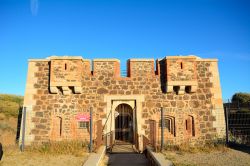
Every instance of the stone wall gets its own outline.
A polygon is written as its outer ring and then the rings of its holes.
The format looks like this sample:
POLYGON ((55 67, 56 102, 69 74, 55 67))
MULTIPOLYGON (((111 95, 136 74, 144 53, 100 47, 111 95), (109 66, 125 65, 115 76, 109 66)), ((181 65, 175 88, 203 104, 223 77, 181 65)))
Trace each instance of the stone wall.
MULTIPOLYGON (((94 137, 95 139, 97 130, 95 124, 98 120, 102 120, 104 125, 112 109, 112 102, 107 102, 106 98, 111 95, 113 99, 121 100, 119 102, 133 101, 136 107, 138 134, 150 140, 150 120, 156 120, 156 143, 160 143, 160 108, 163 107, 165 119, 170 127, 165 132, 165 140, 177 144, 188 142, 195 144, 201 144, 219 135, 224 136, 223 130, 225 127, 222 118, 223 110, 215 109, 215 106, 222 108, 221 97, 220 85, 218 76, 217 61, 213 60, 187 56, 168 60, 168 57, 159 61, 157 68, 159 71, 155 72, 154 67, 154 61, 151 59, 130 59, 128 62, 128 77, 120 77, 120 61, 116 59, 101 59, 93 60, 93 72, 90 68, 90 61, 81 58, 67 57, 54 57, 43 60, 30 60, 24 103, 27 108, 27 119, 26 123, 28 127, 25 134, 27 144, 34 142, 46 142, 50 140, 77 139, 88 140, 89 136, 89 130, 80 128, 76 119, 77 114, 88 114, 90 107, 93 107, 94 125, 94 137), (169 79, 176 81, 174 86, 197 86, 194 92, 184 88, 183 93, 177 93, 174 91, 167 91, 163 88, 169 86, 169 79), (177 71, 177 65, 182 62, 182 69, 177 71), (67 68, 69 72, 64 72, 66 63, 68 64, 67 68), (60 80, 52 77, 60 74, 60 80), (57 88, 57 91, 51 92, 51 87, 57 88), (134 96, 139 96, 144 100, 139 100, 134 96), (66 94, 64 87, 68 87, 69 89, 66 94), (61 132, 57 127, 61 125, 61 132), (191 81, 190 85, 187 81, 191 81), (52 66, 55 64, 59 66, 52 66)), ((104 132, 108 132, 106 127, 104 132)))
POLYGON ((167 74, 166 76, 168 81, 192 81, 196 80, 197 76, 196 69, 196 57, 191 56, 189 57, 180 57, 176 56, 178 57, 173 57, 166 59, 167 67, 167 74))

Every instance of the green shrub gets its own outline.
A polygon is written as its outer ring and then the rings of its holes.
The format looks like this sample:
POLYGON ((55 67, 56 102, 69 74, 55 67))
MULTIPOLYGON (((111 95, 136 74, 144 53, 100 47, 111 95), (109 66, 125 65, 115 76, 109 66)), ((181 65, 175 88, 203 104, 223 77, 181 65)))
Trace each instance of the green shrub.
POLYGON ((21 104, 23 103, 23 96, 14 95, 8 94, 0 94, 0 101, 9 101, 21 104))
POLYGON ((249 103, 250 101, 250 93, 246 93, 238 92, 240 93, 235 93, 232 97, 232 102, 236 102, 235 103, 239 102, 240 104, 249 103))

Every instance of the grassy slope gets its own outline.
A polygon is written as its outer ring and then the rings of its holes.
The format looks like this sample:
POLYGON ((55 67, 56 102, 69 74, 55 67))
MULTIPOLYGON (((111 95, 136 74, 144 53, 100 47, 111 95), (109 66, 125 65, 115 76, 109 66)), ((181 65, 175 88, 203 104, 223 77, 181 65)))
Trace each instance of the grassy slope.
POLYGON ((17 122, 19 111, 23 103, 23 98, 24 97, 20 96, 5 94, 0 94, 0 142, 4 145, 11 145, 15 144, 16 138, 17 126, 17 122))
POLYGON ((0 113, 5 115, 7 117, 13 117, 17 118, 19 110, 23 103, 23 96, 12 95, 8 94, 0 94, 0 113))

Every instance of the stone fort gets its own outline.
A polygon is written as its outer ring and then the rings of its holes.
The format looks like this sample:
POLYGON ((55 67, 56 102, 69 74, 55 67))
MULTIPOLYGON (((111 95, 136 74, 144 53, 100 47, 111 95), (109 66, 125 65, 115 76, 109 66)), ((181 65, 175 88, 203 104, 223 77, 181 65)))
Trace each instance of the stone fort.
POLYGON ((113 143, 117 140, 122 140, 134 144, 139 151, 144 151, 146 144, 159 145, 161 140, 161 110, 163 110, 164 126, 164 142, 174 144, 189 143, 195 145, 199 145, 216 138, 221 138, 225 136, 225 122, 218 68, 218 59, 203 59, 199 57, 190 55, 191 56, 169 56, 162 59, 129 59, 127 62, 127 76, 121 76, 120 72, 120 61, 117 59, 96 59, 92 60, 84 59, 80 56, 52 56, 45 59, 30 59, 28 62, 28 70, 26 88, 24 100, 24 106, 26 109, 25 126, 26 126, 24 138, 26 144, 65 140, 89 140, 90 134, 88 116, 91 108, 93 111, 93 141, 97 142, 103 138, 105 134, 110 136, 106 142, 113 143))

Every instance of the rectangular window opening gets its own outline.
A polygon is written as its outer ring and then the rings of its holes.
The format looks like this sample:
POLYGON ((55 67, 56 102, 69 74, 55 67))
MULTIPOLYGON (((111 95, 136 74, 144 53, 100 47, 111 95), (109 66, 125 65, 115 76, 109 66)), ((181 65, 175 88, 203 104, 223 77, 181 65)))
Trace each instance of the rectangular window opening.
POLYGON ((81 129, 85 129, 89 128, 89 122, 80 121, 79 123, 78 121, 78 127, 81 129))

